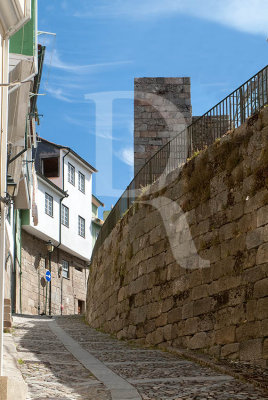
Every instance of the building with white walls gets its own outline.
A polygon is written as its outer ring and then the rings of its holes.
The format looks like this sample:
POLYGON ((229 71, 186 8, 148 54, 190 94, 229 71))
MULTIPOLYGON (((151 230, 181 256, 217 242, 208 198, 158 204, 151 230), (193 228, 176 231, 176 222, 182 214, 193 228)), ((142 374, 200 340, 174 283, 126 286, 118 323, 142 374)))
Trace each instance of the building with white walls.
POLYGON ((91 204, 92 194, 92 174, 96 172, 96 169, 84 160, 70 148, 52 143, 44 139, 40 138, 37 148, 34 152, 37 186, 35 197, 38 213, 38 224, 35 224, 32 209, 29 225, 22 227, 28 232, 45 241, 52 240, 53 244, 63 250, 69 252, 75 256, 80 258, 87 262, 90 261, 92 249, 92 236, 91 232, 92 216, 92 208, 91 204), (46 209, 49 205, 51 212, 46 209))
MULTIPOLYGON (((19 182, 14 181, 14 168, 11 176, 7 166, 10 157, 14 158, 17 154, 18 148, 17 132, 16 127, 22 124, 25 133, 25 126, 27 110, 29 99, 29 90, 34 77, 34 70, 30 75, 27 75, 27 68, 20 62, 18 67, 21 73, 18 80, 13 80, 14 76, 9 72, 10 62, 10 54, 9 49, 11 42, 13 36, 29 22, 32 16, 32 3, 36 4, 36 0, 5 0, 0 2, 0 85, 0 217, 0 324, 0 375, 3 376, 3 342, 4 310, 5 312, 5 328, 10 327, 11 321, 10 313, 11 297, 11 271, 15 264, 14 257, 14 220, 13 207, 10 207, 10 198, 7 193, 15 195, 19 182), (14 99, 10 98, 11 91, 21 93, 20 89, 24 84, 23 80, 32 80, 26 86, 25 96, 16 99, 18 107, 13 104, 14 99), (23 111, 25 105, 26 112, 23 111), (18 106, 23 105, 22 109, 18 106)), ((4 396, 7 391, 8 379, 1 380, 0 397, 4 396)), ((12 385, 19 398, 22 394, 22 386, 13 379, 12 385)))
POLYGON ((92 174, 98 171, 69 147, 54 144, 40 137, 36 148, 33 152, 33 158, 35 162, 35 170, 32 182, 32 205, 31 209, 23 211, 21 221, 22 226, 21 257, 21 280, 20 285, 21 289, 20 300, 22 313, 39 314, 48 312, 48 298, 47 289, 43 291, 44 285, 45 270, 49 268, 48 263, 49 259, 46 245, 50 240, 54 247, 52 255, 52 314, 71 314, 81 312, 85 310, 86 289, 88 273, 88 268, 94 243, 92 237, 92 225, 95 221, 92 217, 92 174))
MULTIPOLYGON (((29 176, 27 165, 32 155, 32 149, 36 141, 35 125, 37 114, 36 102, 42 70, 44 47, 37 46, 37 0, 11 0, 0 2, 0 41, 1 75, 0 79, 1 139, 0 172, 1 198, 7 202, 1 201, 1 214, 7 216, 1 226, 0 246, 4 246, 0 251, 1 256, 0 269, 5 271, 5 278, 0 280, 3 282, 6 307, 15 310, 17 262, 15 254, 17 216, 20 209, 29 209, 31 206, 29 176)), ((11 324, 10 309, 4 322, 6 328, 10 328, 11 324)))

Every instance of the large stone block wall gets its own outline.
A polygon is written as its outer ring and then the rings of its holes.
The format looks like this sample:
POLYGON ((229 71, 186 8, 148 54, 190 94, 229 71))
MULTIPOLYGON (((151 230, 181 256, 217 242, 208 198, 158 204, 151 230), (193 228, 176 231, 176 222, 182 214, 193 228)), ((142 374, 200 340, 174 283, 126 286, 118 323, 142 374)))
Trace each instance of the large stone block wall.
POLYGON ((266 365, 268 357, 268 171, 268 107, 258 114, 252 117, 242 126, 234 131, 230 131, 222 138, 187 162, 183 168, 168 175, 164 185, 159 181, 145 189, 138 201, 119 222, 95 255, 90 270, 88 285, 86 318, 91 326, 143 344, 180 346, 206 352, 213 356, 241 360, 266 365))
POLYGON ((135 78, 134 83, 134 171, 135 175, 146 162, 165 144, 178 133, 186 128, 191 123, 192 111, 191 107, 190 78, 135 78))
MULTIPOLYGON (((49 287, 44 278, 46 269, 49 269, 49 264, 47 248, 45 242, 37 238, 22 230, 21 268, 21 284, 20 281, 20 270, 18 265, 17 287, 22 290, 17 292, 17 308, 16 312, 27 314, 48 313, 49 287)), ((70 314, 78 314, 78 300, 83 301, 85 307, 87 285, 88 271, 85 267, 85 262, 63 251, 55 248, 51 257, 52 281, 52 314, 57 315, 61 313, 61 297, 63 300, 63 315, 70 314), (64 278, 58 273, 62 265, 62 260, 69 261, 69 278, 64 278)))

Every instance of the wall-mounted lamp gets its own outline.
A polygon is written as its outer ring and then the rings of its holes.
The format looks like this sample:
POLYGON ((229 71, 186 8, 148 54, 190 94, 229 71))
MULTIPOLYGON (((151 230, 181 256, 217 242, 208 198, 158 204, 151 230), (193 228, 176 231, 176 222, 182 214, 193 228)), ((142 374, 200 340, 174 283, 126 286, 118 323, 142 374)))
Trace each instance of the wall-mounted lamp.
POLYGON ((9 175, 7 175, 7 192, 10 197, 13 198, 14 196, 17 184, 14 182, 13 178, 9 175))
POLYGON ((48 252, 51 253, 53 252, 54 248, 54 246, 51 240, 49 240, 46 244, 48 252))
POLYGON ((6 196, 4 197, 0 197, 0 201, 6 204, 7 205, 11 203, 12 198, 13 198, 15 193, 16 187, 17 186, 13 179, 9 174, 7 177, 7 189, 6 196))

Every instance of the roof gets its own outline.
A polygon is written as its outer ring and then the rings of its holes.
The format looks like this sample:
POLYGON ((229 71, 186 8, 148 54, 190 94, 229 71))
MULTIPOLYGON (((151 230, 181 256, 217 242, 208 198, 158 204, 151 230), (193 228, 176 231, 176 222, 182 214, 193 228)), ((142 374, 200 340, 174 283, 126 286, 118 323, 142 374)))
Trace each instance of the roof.
POLYGON ((90 164, 85 160, 82 157, 69 147, 60 145, 47 140, 48 139, 46 139, 39 137, 40 140, 47 143, 51 144, 56 147, 60 149, 64 149, 71 153, 72 154, 76 157, 83 163, 93 171, 91 172, 98 172, 98 170, 96 169, 90 164))
POLYGON ((99 203, 94 205, 98 206, 100 206, 104 207, 104 203, 102 203, 93 193, 92 195, 92 200, 94 200, 96 201, 92 203, 99 203))
POLYGON ((42 179, 56 190, 62 194, 65 196, 63 197, 68 197, 68 196, 67 192, 63 191, 60 187, 55 184, 50 180, 46 177, 40 173, 38 172, 36 172, 36 175, 40 178, 42 179))

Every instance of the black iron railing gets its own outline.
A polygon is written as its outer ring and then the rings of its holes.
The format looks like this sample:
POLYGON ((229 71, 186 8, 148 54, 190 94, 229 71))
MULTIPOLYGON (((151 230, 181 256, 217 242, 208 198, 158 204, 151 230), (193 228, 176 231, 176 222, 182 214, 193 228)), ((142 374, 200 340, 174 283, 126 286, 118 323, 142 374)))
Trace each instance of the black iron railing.
POLYGON ((245 122, 247 118, 253 115, 268 103, 267 95, 268 91, 268 65, 260 71, 237 89, 226 97, 202 116, 198 118, 190 125, 186 129, 179 133, 158 151, 140 170, 128 186, 110 213, 101 229, 93 250, 93 256, 104 241, 109 235, 116 224, 140 194, 143 187, 150 185, 158 179, 165 176, 172 171, 185 163, 196 151, 201 150, 214 142, 218 138, 222 137, 228 130, 236 128, 245 122))

